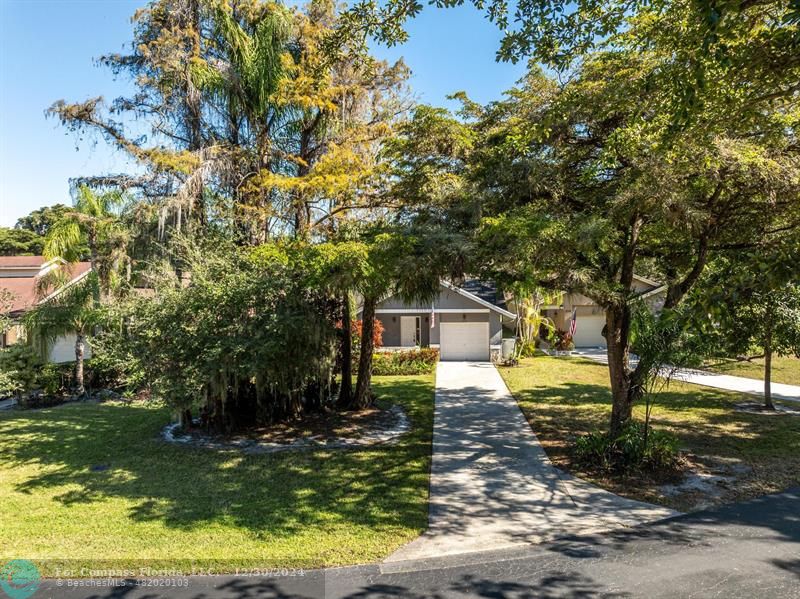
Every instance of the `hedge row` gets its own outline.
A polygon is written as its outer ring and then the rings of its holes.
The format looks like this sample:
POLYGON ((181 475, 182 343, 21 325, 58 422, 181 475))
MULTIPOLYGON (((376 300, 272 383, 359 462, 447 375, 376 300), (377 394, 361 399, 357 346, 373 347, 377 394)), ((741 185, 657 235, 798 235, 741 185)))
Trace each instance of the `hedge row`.
POLYGON ((425 374, 433 372, 439 359, 439 349, 425 348, 393 352, 376 352, 373 357, 373 375, 412 375, 425 374))

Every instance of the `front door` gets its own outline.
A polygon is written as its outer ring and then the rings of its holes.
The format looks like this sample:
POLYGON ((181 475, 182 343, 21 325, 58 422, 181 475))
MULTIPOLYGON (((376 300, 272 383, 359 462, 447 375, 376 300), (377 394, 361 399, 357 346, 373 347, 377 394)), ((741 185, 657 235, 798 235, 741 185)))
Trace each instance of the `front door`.
POLYGON ((419 316, 402 316, 400 320, 401 330, 400 339, 402 347, 411 347, 419 345, 419 316))

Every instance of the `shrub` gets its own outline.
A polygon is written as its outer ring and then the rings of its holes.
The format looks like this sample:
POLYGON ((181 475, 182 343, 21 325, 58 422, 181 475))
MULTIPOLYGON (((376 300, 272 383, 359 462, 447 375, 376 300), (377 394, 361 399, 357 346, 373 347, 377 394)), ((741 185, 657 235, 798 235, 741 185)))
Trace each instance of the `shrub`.
POLYGON ((192 277, 190 286, 166 284, 157 288, 155 297, 134 296, 114 307, 103 330, 102 355, 108 354, 112 371, 128 362, 156 396, 165 400, 184 424, 192 417, 191 411, 199 408, 204 427, 221 433, 296 418, 305 413, 321 409, 323 404, 332 401, 331 384, 335 363, 337 338, 333 316, 338 308, 324 288, 313 285, 313 278, 289 252, 276 245, 245 253, 232 246, 185 248, 183 255, 192 277))
POLYGON ((532 341, 528 341, 526 342, 521 342, 518 350, 519 354, 519 357, 524 358, 533 357, 537 355, 537 346, 536 342, 532 341))
POLYGON ((568 351, 573 350, 575 346, 571 336, 570 336, 569 332, 558 329, 552 330, 552 332, 548 340, 556 351, 568 351))
POLYGON ((96 389, 120 389, 127 388, 133 390, 137 390, 145 385, 145 375, 134 360, 122 360, 118 352, 108 352, 98 351, 86 363, 87 377, 89 386, 96 389))
MULTIPOLYGON (((362 334, 363 324, 363 320, 353 320, 351 323, 351 331, 353 347, 357 347, 360 345, 360 341, 362 334)), ((373 346, 376 348, 383 346, 382 337, 384 330, 382 322, 376 318, 373 322, 373 346)))
POLYGON ((655 473, 664 473, 676 469, 678 462, 677 438, 667 432, 650 429, 646 436, 643 424, 631 421, 618 436, 612 437, 607 433, 593 432, 578 438, 575 444, 575 458, 579 464, 604 471, 626 473, 636 471, 655 473))
POLYGON ((72 382, 74 365, 72 364, 61 364, 47 363, 42 366, 38 374, 37 387, 41 389, 45 395, 55 395, 70 388, 72 382))
POLYGON ((19 395, 25 392, 32 391, 38 387, 38 377, 43 363, 38 353, 26 344, 18 343, 0 351, 0 391, 0 395, 5 396, 14 394, 19 395))
POLYGON ((395 352, 375 352, 373 359, 373 375, 412 375, 432 373, 439 358, 439 350, 430 348, 421 348, 412 350, 395 352))

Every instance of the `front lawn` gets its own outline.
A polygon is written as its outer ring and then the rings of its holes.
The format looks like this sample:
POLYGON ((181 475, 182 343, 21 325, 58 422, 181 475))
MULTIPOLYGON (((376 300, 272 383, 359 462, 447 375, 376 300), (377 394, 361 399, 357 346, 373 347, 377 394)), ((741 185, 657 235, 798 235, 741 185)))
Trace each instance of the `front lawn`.
MULTIPOLYGON (((705 465, 731 465, 737 473, 735 482, 722 481, 716 497, 701 497, 696 495, 666 496, 658 483, 635 478, 601 478, 582 471, 571 462, 571 445, 576 436, 598 429, 607 430, 611 401, 607 367, 585 359, 538 357, 523 360, 520 366, 500 369, 502 375, 550 457, 555 464, 623 495, 655 502, 685 510, 706 502, 714 503, 749 498, 800 484, 800 416, 755 415, 733 411, 734 404, 746 400, 753 401, 752 397, 698 386, 674 382, 665 390, 657 394, 653 417, 654 426, 668 430, 679 437, 681 448, 687 452, 691 471, 702 471, 705 465)), ((642 419, 644 410, 640 404, 635 410, 635 417, 642 419)))
MULTIPOLYGON (((764 359, 755 359, 751 361, 739 361, 730 359, 728 360, 714 360, 705 365, 704 369, 714 372, 736 376, 754 378, 764 380, 764 359)), ((772 372, 772 382, 796 385, 800 385, 800 358, 788 357, 773 357, 772 372)))
POLYGON ((433 406, 433 375, 374 378, 375 389, 380 398, 403 404, 413 423, 413 430, 396 444, 360 450, 337 450, 256 455, 188 448, 163 442, 158 435, 170 416, 167 409, 150 405, 75 404, 37 411, 0 413, 0 562, 13 558, 33 559, 44 572, 52 574, 56 568, 107 567, 202 567, 227 572, 239 567, 316 567, 370 562, 384 557, 426 529, 433 406))

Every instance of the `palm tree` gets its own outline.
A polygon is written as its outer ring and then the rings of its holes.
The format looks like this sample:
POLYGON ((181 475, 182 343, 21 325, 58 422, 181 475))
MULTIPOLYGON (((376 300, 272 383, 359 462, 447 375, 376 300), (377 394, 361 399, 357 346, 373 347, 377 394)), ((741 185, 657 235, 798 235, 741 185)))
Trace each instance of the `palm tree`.
POLYGON ((120 192, 114 191, 98 193, 84 185, 79 187, 76 201, 73 208, 69 210, 50 229, 45 239, 43 254, 46 259, 61 258, 71 263, 81 260, 88 246, 88 256, 93 271, 98 274, 99 284, 95 290, 95 303, 100 304, 100 290, 107 292, 117 285, 120 267, 126 260, 126 251, 128 236, 126 229, 119 220, 118 209, 123 203, 124 197, 120 192))
POLYGON ((99 320, 100 312, 94 301, 99 287, 99 276, 92 270, 82 279, 61 290, 58 294, 46 299, 24 315, 23 322, 27 332, 29 341, 41 351, 42 355, 46 358, 50 347, 60 337, 74 333, 76 337, 75 346, 74 392, 78 396, 85 395, 84 374, 84 360, 86 337, 99 320))

